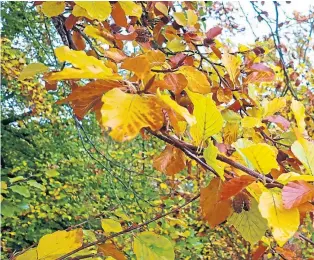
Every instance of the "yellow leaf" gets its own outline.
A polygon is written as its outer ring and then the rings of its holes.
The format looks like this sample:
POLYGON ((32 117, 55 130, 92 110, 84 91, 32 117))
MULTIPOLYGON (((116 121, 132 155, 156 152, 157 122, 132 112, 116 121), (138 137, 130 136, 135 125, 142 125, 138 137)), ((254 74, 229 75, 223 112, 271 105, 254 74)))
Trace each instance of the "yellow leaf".
POLYGON ((261 125, 262 124, 260 119, 256 117, 253 117, 248 116, 244 117, 241 121, 241 123, 242 127, 249 128, 260 127, 261 125))
POLYGON ((76 229, 69 231, 58 231, 51 234, 47 234, 40 239, 37 249, 38 255, 38 259, 53 260, 57 259, 57 258, 78 248, 83 245, 83 233, 82 229, 76 229))
POLYGON ((121 232, 123 230, 121 224, 117 221, 110 219, 102 219, 101 222, 102 227, 104 231, 108 233, 115 232, 121 232))
POLYGON ((183 119, 190 125, 194 125, 196 123, 196 119, 195 116, 191 115, 188 110, 184 107, 181 106, 175 101, 168 95, 162 95, 158 88, 157 92, 157 96, 161 99, 165 106, 172 110, 183 119))
POLYGON ((189 91, 187 90, 188 95, 192 102, 194 106, 193 114, 198 122, 190 127, 190 132, 192 137, 197 146, 199 145, 213 135, 218 133, 222 128, 223 123, 223 119, 220 113, 210 95, 203 95, 189 91))
POLYGON ((113 45, 110 41, 106 40, 102 35, 102 32, 97 28, 91 25, 87 25, 84 30, 84 33, 89 36, 97 40, 98 40, 103 43, 106 44, 111 45, 109 46, 113 45))
POLYGON ((146 95, 142 96, 134 94, 128 94, 123 92, 119 89, 116 88, 109 91, 103 96, 102 100, 104 104, 101 109, 102 117, 102 123, 104 127, 110 127, 111 131, 110 135, 114 140, 122 142, 123 141, 130 140, 136 137, 140 130, 144 127, 149 127, 154 131, 162 128, 164 116, 161 109, 162 109, 158 101, 157 97, 146 95))
POLYGON ((189 26, 193 26, 197 23, 198 19, 198 17, 194 11, 190 9, 188 10, 187 11, 187 25, 189 26))
POLYGON ((303 139, 300 138, 299 140, 294 142, 291 147, 291 149, 293 153, 303 165, 309 173, 309 174, 314 175, 314 143, 302 138, 303 139))
POLYGON ((188 86, 187 84, 188 89, 194 92, 200 93, 203 94, 208 94, 210 91, 210 85, 208 80, 204 73, 201 72, 195 68, 191 66, 181 66, 177 72, 175 73, 181 73, 185 76, 188 81, 188 86))
POLYGON ((300 219, 299 212, 297 208, 287 209, 284 208, 280 191, 273 189, 272 190, 264 191, 261 196, 259 202, 259 210, 262 216, 267 219, 269 225, 272 229, 272 233, 277 243, 281 247, 293 236, 298 229, 300 223, 300 219))
POLYGON ((170 51, 175 52, 180 52, 185 50, 186 46, 187 45, 182 42, 180 38, 175 38, 172 40, 167 42, 167 47, 170 51))
POLYGON ((298 181, 300 180, 308 182, 314 182, 314 176, 310 175, 301 175, 297 173, 293 172, 288 172, 290 173, 283 173, 278 177, 276 181, 277 181, 285 185, 286 184, 289 182, 294 181, 298 181))
POLYGON ((303 133, 304 133, 306 125, 304 120, 305 118, 305 108, 303 104, 299 101, 293 99, 292 101, 291 108, 293 112, 295 119, 297 123, 298 128, 302 134, 303 133))
POLYGON ((218 154, 218 148, 214 145, 212 141, 210 141, 208 146, 204 151, 203 155, 205 160, 207 164, 213 168, 218 174, 220 178, 224 181, 225 180, 224 173, 224 168, 219 165, 219 161, 216 159, 218 154))
POLYGON ((178 24, 182 26, 186 26, 187 24, 187 19, 184 13, 182 12, 176 12, 172 14, 174 15, 173 16, 177 24, 178 24))
POLYGON ((38 259, 37 254, 37 248, 32 248, 26 251, 22 254, 17 256, 17 257, 14 258, 14 260, 36 260, 38 259))
POLYGON ((23 70, 19 76, 18 80, 23 80, 27 78, 32 77, 37 74, 46 72, 48 69, 48 67, 41 63, 30 63, 32 64, 28 64, 23 70))
POLYGON ((221 58, 222 63, 225 67, 229 75, 232 82, 236 85, 237 80, 240 73, 240 71, 241 59, 238 57, 234 55, 228 54, 226 51, 223 55, 222 53, 222 60, 221 58))
POLYGON ((42 5, 42 11, 46 16, 51 17, 57 16, 63 12, 65 8, 65 2, 61 1, 44 1, 42 5))
POLYGON ((264 110, 263 117, 265 117, 273 115, 278 112, 285 108, 286 104, 286 100, 284 97, 280 97, 278 98, 274 98, 274 99, 270 101, 266 100, 263 104, 264 110))
POLYGON ((60 72, 51 73, 51 75, 47 78, 50 80, 75 79, 85 78, 96 79, 118 79, 122 78, 118 75, 113 73, 112 69, 105 66, 104 62, 99 60, 92 56, 88 56, 84 51, 79 51, 71 50, 66 46, 61 46, 56 49, 55 52, 58 59, 61 62, 68 61, 66 62, 72 63, 75 68, 65 68, 60 72))
POLYGON ((139 18, 141 17, 142 13, 142 9, 141 5, 139 5, 131 1, 119 1, 119 3, 121 7, 124 11, 126 15, 131 16, 135 16, 139 18))
POLYGON ((251 203, 251 207, 249 211, 242 210, 242 211, 243 212, 239 213, 234 212, 228 219, 228 223, 234 226, 236 230, 240 232, 243 238, 249 242, 253 245, 259 241, 264 235, 267 229, 268 228, 266 219, 262 217, 261 213, 258 209, 258 204, 256 200, 252 199, 251 203))
POLYGON ((93 20, 93 18, 87 13, 86 9, 83 8, 78 5, 76 5, 73 7, 72 14, 73 15, 76 17, 85 17, 91 20, 93 20))
POLYGON ((254 144, 246 148, 239 149, 241 150, 241 151, 244 155, 252 164, 254 168, 255 169, 261 173, 265 174, 265 175, 269 173, 272 169, 278 169, 279 167, 276 159, 277 155, 277 151, 272 147, 266 144, 261 143, 259 144, 254 144))
POLYGON ((168 15, 168 9, 166 5, 160 2, 158 2, 155 4, 155 8, 166 16, 168 15))
POLYGON ((76 1, 75 4, 83 8, 87 11, 88 15, 92 17, 94 19, 98 19, 96 20, 102 21, 106 20, 109 16, 111 12, 111 6, 109 2, 105 1, 98 1, 100 2, 94 1, 76 1))
POLYGON ((223 139, 226 144, 230 144, 230 145, 237 140, 239 131, 239 123, 233 123, 227 122, 223 129, 223 139))

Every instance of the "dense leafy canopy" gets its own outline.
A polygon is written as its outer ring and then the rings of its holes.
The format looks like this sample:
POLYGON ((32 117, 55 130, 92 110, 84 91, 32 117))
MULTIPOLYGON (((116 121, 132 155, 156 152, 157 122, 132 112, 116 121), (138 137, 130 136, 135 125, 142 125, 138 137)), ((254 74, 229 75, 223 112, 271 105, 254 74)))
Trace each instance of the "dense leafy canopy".
POLYGON ((2 247, 7 257, 15 259, 163 259, 199 259, 207 255, 213 259, 258 259, 267 253, 287 259, 303 259, 314 253, 313 247, 314 149, 314 98, 311 37, 314 20, 313 9, 307 17, 295 12, 294 19, 296 23, 310 26, 310 34, 305 41, 295 34, 296 43, 285 46, 282 40, 283 36, 288 37, 290 20, 283 20, 279 23, 280 2, 272 2, 276 19, 271 19, 261 4, 251 2, 252 8, 258 21, 268 25, 271 34, 252 43, 235 44, 227 38, 227 32, 239 33, 236 16, 238 12, 233 5, 215 2, 104 2, 37 1, 30 3, 6 3, 3 8, 5 24, 1 50, 2 61, 2 137, 4 141, 2 157, 1 206, 3 238, 2 247), (25 23, 11 21, 14 15, 25 17, 25 23), (213 17, 220 21, 219 26, 208 23, 213 17))

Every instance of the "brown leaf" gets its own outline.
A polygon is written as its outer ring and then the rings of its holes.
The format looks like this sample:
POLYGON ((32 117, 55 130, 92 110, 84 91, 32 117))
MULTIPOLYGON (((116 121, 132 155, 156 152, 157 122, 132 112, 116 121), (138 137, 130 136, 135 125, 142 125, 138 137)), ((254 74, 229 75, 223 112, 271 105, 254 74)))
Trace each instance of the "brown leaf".
POLYGON ((46 90, 50 91, 49 90, 55 91, 56 89, 57 91, 57 82, 56 81, 54 82, 45 82, 45 86, 46 90))
POLYGON ((212 28, 206 32, 206 36, 208 39, 212 39, 219 35, 220 33, 221 35, 222 29, 222 28, 218 26, 212 28))
POLYGON ((247 175, 241 175, 243 176, 233 178, 229 181, 222 184, 221 192, 221 196, 220 198, 221 200, 225 200, 228 199, 242 191, 243 189, 256 180, 254 177, 247 175))
POLYGON ((111 13, 112 17, 117 25, 123 27, 127 27, 127 19, 124 11, 121 7, 119 3, 120 2, 116 2, 116 3, 112 5, 112 11, 111 13))
POLYGON ((180 52, 175 55, 169 58, 170 62, 172 68, 176 68, 179 67, 184 64, 184 61, 187 57, 187 55, 183 53, 180 52))
POLYGON ((80 33, 76 31, 73 31, 72 39, 78 51, 79 50, 84 50, 86 46, 85 40, 84 39, 80 33))
POLYGON ((314 195, 314 186, 304 181, 293 181, 295 182, 290 182, 286 185, 284 187, 282 190, 282 194, 283 204, 286 209, 290 209, 296 207, 297 207, 302 204, 313 199, 314 195))
POLYGON ((186 166, 184 153, 179 149, 170 145, 167 145, 166 147, 158 157, 154 158, 153 167, 159 171, 167 174, 168 175, 173 175, 183 170, 186 166))
POLYGON ((72 93, 66 98, 57 102, 57 104, 63 104, 69 102, 74 111, 75 114, 79 120, 82 120, 87 113, 91 110, 96 111, 96 107, 100 109, 101 102, 101 98, 103 94, 111 89, 116 88, 120 88, 122 87, 121 83, 117 81, 103 80, 97 80, 89 83, 83 87, 76 86, 72 88, 72 93))
POLYGON ((178 74, 172 73, 168 73, 164 78, 165 81, 168 86, 167 90, 168 89, 174 92, 175 96, 176 95, 180 94, 183 89, 187 86, 188 82, 185 76, 181 73, 176 73, 178 74))
POLYGON ((279 115, 272 115, 274 116, 269 116, 263 119, 269 122, 276 123, 279 127, 285 131, 289 129, 290 125, 290 121, 289 121, 283 117, 279 115))
POLYGON ((110 243, 106 243, 98 245, 98 252, 104 254, 104 256, 110 256, 117 260, 125 260, 127 259, 125 255, 120 251, 117 249, 115 245, 109 242, 110 243))
POLYGON ((67 30, 71 30, 76 23, 79 19, 79 18, 71 14, 70 14, 68 18, 67 18, 65 22, 65 26, 67 30))
POLYGON ((220 200, 221 192, 222 182, 220 178, 214 178, 206 188, 201 188, 200 204, 204 218, 209 224, 211 228, 212 228, 226 220, 232 211, 231 201, 230 199, 222 201, 220 200))
POLYGON ((162 45, 162 44, 165 40, 165 38, 162 33, 162 29, 163 29, 165 24, 161 21, 155 25, 153 29, 153 38, 154 38, 158 45, 162 45))
POLYGON ((252 260, 258 260, 262 259, 262 257, 265 253, 268 247, 266 245, 265 246, 263 242, 260 242, 260 243, 257 249, 255 249, 255 250, 252 254, 252 260))

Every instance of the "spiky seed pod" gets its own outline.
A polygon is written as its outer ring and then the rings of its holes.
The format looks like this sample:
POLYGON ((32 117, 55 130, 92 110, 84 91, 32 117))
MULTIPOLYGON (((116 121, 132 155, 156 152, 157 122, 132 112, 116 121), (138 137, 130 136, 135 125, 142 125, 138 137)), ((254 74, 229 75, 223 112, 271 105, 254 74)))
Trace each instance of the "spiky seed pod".
POLYGON ((151 33, 145 28, 139 28, 134 31, 137 33, 137 36, 135 40, 138 42, 144 43, 149 41, 150 36, 151 38, 151 33))
POLYGON ((241 192, 234 196, 232 203, 233 208, 235 212, 239 214, 240 212, 241 214, 242 210, 249 211, 251 207, 251 202, 249 196, 243 192, 241 192))

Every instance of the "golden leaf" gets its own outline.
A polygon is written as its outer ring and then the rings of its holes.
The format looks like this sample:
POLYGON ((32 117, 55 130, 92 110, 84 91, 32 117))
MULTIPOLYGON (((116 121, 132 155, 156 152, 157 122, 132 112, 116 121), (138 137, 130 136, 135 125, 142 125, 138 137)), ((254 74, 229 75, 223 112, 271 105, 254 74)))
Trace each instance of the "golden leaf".
POLYGON ((150 72, 150 64, 148 58, 143 55, 142 55, 134 57, 126 58, 122 64, 121 68, 124 69, 128 69, 126 70, 133 71, 140 79, 144 79, 147 73, 150 72))
POLYGON ((216 159, 218 154, 218 148, 214 145, 212 141, 210 141, 208 146, 204 151, 203 155, 205 160, 207 164, 213 168, 218 174, 220 178, 224 181, 225 180, 224 173, 224 168, 220 165, 220 162, 216 159))
POLYGON ((264 191, 260 197, 259 202, 259 210, 262 216, 267 219, 269 225, 272 229, 273 236, 278 244, 282 247, 295 233, 298 229, 300 223, 300 219, 299 212, 297 208, 287 209, 284 208, 281 193, 276 189, 264 191))
POLYGON ((108 233, 115 232, 121 232, 123 230, 121 224, 117 221, 110 219, 102 219, 101 221, 101 225, 104 231, 108 233))
POLYGON ((100 21, 102 21, 106 20, 109 16, 111 12, 111 6, 109 2, 105 1, 98 1, 100 2, 94 1, 76 1, 75 4, 83 8, 87 11, 88 15, 94 19, 96 19, 100 21))
POLYGON ((103 103, 104 103, 101 109, 102 117, 102 123, 104 127, 110 127, 111 131, 110 135, 114 140, 122 142, 123 141, 130 140, 136 137, 140 130, 144 127, 150 127, 153 131, 162 128, 164 116, 162 112, 162 108, 159 103, 157 97, 147 95, 143 96, 135 94, 129 94, 125 93, 119 89, 112 89, 105 94, 102 99, 103 103))
POLYGON ((302 138, 298 138, 300 139, 296 141, 292 144, 291 149, 293 153, 303 165, 309 173, 309 174, 314 175, 314 143, 302 138))
POLYGON ((193 114, 198 122, 190 127, 190 132, 192 137, 196 144, 199 145, 213 135, 218 133, 222 129, 223 123, 223 119, 220 113, 210 95, 205 96, 200 94, 191 92, 192 91, 187 91, 188 95, 192 102, 194 106, 193 114))
POLYGON ((298 128, 302 134, 303 133, 304 133, 306 125, 304 120, 305 118, 305 108, 303 104, 299 101, 293 99, 292 101, 291 108, 293 112, 295 119, 297 123, 298 128))
POLYGON ((131 1, 120 1, 119 3, 121 7, 124 11, 126 15, 131 16, 135 16, 139 18, 141 17, 142 13, 142 9, 141 5, 135 3, 131 1))
POLYGON ((122 78, 118 75, 113 73, 112 69, 105 66, 103 61, 101 61, 91 56, 87 56, 85 52, 81 51, 70 50, 68 46, 60 46, 55 51, 57 57, 60 62, 64 62, 66 61, 72 63, 75 68, 65 68, 60 72, 51 73, 51 75, 47 78, 50 80, 75 79, 86 78, 93 79, 109 79, 113 80, 122 78))
POLYGON ((226 53, 224 53, 221 60, 223 65, 224 65, 230 77, 230 78, 234 85, 237 85, 238 77, 240 73, 240 70, 241 60, 239 57, 226 53))
POLYGON ((42 11, 46 16, 51 17, 57 16, 63 12, 65 8, 65 2, 61 1, 44 1, 42 5, 42 11))
POLYGON ((57 258, 78 248, 83 245, 83 233, 82 229, 76 229, 69 231, 58 231, 51 234, 47 234, 40 239, 37 249, 38 255, 38 259, 53 260, 57 259, 57 258))
POLYGON ((188 89, 194 92, 200 93, 202 94, 206 94, 210 92, 210 85, 208 80, 204 73, 201 72, 195 68, 191 66, 181 66, 178 71, 177 73, 181 73, 185 76, 188 81, 188 89))
POLYGON ((266 144, 262 143, 258 144, 254 144, 248 147, 240 149, 243 154, 252 164, 254 168, 255 169, 261 173, 265 174, 265 175, 269 173, 272 169, 278 169, 279 167, 276 159, 277 155, 277 151, 272 147, 266 144))

